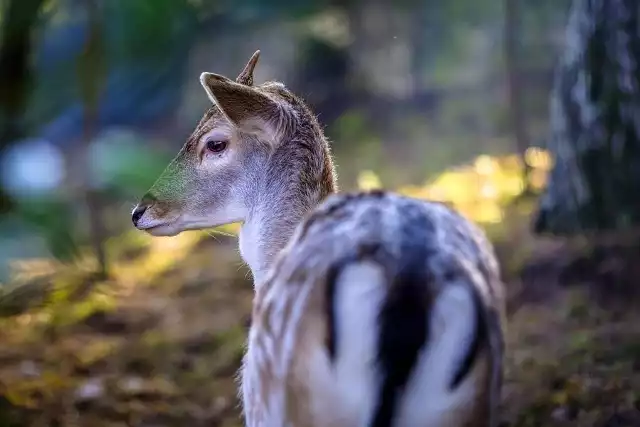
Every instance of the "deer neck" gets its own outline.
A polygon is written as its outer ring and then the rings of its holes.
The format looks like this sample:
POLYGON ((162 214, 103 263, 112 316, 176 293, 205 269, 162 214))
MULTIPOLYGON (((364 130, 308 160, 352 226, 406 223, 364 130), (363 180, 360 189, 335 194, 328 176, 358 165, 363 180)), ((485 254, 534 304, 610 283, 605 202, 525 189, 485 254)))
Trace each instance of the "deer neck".
POLYGON ((298 156, 284 150, 273 154, 269 167, 262 173, 249 204, 249 213, 240 231, 239 240, 240 253, 252 272, 255 288, 261 284, 278 254, 284 247, 305 215, 314 208, 327 196, 336 191, 335 174, 326 142, 316 158, 309 158, 309 152, 304 152, 298 156))

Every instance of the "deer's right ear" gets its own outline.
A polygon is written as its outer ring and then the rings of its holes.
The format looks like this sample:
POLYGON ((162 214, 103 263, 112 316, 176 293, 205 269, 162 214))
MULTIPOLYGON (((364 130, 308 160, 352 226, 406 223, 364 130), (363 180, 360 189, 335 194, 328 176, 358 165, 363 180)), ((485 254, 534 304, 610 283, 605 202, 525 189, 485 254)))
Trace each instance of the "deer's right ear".
POLYGON ((237 78, 235 82, 249 86, 253 86, 253 74, 260 55, 260 50, 257 50, 252 56, 242 71, 237 78))
POLYGON ((233 81, 223 76, 206 72, 201 74, 200 80, 211 101, 216 104, 223 114, 237 127, 243 131, 254 134, 271 133, 277 132, 277 125, 280 121, 280 115, 284 113, 283 108, 276 102, 264 94, 253 88, 233 81))

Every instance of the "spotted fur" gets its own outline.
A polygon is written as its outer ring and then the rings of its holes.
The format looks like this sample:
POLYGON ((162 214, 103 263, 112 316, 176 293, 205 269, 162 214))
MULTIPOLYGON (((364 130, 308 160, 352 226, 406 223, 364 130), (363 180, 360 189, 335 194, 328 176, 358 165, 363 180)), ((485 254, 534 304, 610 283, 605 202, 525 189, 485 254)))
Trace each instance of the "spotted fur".
POLYGON ((235 81, 210 73, 202 73, 201 82, 213 104, 183 147, 133 213, 136 226, 155 235, 173 235, 182 231, 241 221, 240 252, 254 274, 255 292, 252 323, 240 378, 245 424, 251 427, 495 427, 497 418, 495 412, 500 394, 503 345, 504 305, 503 291, 492 247, 478 228, 446 206, 380 191, 337 195, 336 177, 328 143, 312 111, 281 83, 270 82, 255 86, 252 73, 259 56, 256 52, 235 81), (202 149, 209 138, 224 138, 230 143, 226 152, 213 156, 202 149))
POLYGON ((332 196, 300 225, 277 261, 255 302, 254 317, 244 369, 243 389, 248 426, 281 425, 302 426, 483 426, 494 425, 501 381, 503 299, 498 267, 492 249, 481 231, 444 205, 416 200, 384 192, 332 196), (357 387, 344 381, 336 370, 344 353, 354 349, 340 347, 340 322, 350 321, 335 314, 337 288, 362 285, 337 280, 341 270, 367 261, 380 267, 382 279, 379 283, 383 297, 375 304, 365 299, 349 301, 356 317, 360 306, 372 305, 377 311, 377 321, 360 333, 378 336, 373 353, 360 361, 372 386, 361 402, 350 401, 349 393, 358 393, 357 387), (430 411, 428 400, 412 407, 402 404, 403 398, 421 387, 411 384, 411 377, 425 360, 423 354, 429 347, 430 334, 439 329, 442 319, 432 319, 429 313, 434 303, 449 287, 459 287, 472 296, 474 329, 450 365, 434 367, 448 372, 445 381, 424 392, 424 399, 436 393, 451 395, 449 403, 430 411), (425 407, 434 418, 415 419, 425 407))

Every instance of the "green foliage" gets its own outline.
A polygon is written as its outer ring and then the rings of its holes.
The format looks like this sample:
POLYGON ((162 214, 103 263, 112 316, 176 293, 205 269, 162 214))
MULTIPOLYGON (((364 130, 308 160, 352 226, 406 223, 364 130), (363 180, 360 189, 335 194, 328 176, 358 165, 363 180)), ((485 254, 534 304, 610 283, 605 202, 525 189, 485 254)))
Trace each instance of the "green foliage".
POLYGON ((96 146, 92 158, 92 173, 102 190, 110 197, 125 199, 138 197, 150 187, 168 163, 171 158, 167 153, 146 146, 137 138, 116 137, 105 140, 96 146))
POLYGON ((261 0, 246 0, 240 3, 233 0, 202 1, 202 5, 211 5, 215 4, 221 9, 231 18, 240 22, 249 20, 254 21, 261 21, 282 18, 294 20, 303 18, 326 7, 330 2, 330 0, 296 1, 288 0, 272 0, 268 2, 261 0))
POLYGON ((470 2, 466 0, 451 0, 444 2, 434 1, 433 4, 444 9, 446 18, 451 21, 462 22, 466 24, 475 26, 484 24, 498 16, 501 9, 501 1, 485 0, 470 2))
POLYGON ((328 133, 332 139, 336 140, 345 141, 344 145, 337 146, 334 144, 334 150, 339 168, 343 158, 349 165, 351 170, 340 170, 340 175, 342 180, 348 182, 353 182, 356 178, 357 171, 368 169, 378 170, 382 165, 383 160, 382 142, 379 136, 373 131, 368 119, 362 111, 353 110, 344 114, 333 124, 328 133))
POLYGON ((40 233, 52 255, 59 260, 72 261, 78 254, 78 247, 76 241, 75 226, 77 209, 62 199, 50 195, 35 197, 23 198, 18 200, 15 215, 31 228, 40 233))
POLYGON ((110 30, 107 34, 112 50, 114 60, 129 60, 144 61, 145 59, 162 57, 167 51, 167 47, 193 35, 196 28, 196 11, 193 4, 186 0, 156 0, 152 1, 140 0, 110 0, 104 3, 104 17, 110 24, 110 30))
MULTIPOLYGON (((167 52, 172 50, 173 46, 188 47, 187 41, 198 34, 199 27, 195 7, 185 0, 111 0, 101 3, 96 11, 94 22, 89 22, 86 44, 81 52, 67 52, 49 63, 46 72, 36 74, 35 85, 26 114, 26 121, 32 127, 39 127, 55 117, 74 100, 99 97, 109 71, 119 67, 134 69, 146 63, 162 67, 167 52), (70 72, 73 68, 77 73, 70 72)), ((84 22, 86 18, 85 8, 71 5, 63 1, 48 2, 43 15, 39 34, 44 36, 62 26, 84 22)))
POLYGON ((346 113, 340 117, 332 127, 331 131, 335 136, 337 138, 348 141, 358 139, 370 139, 374 136, 365 115, 360 111, 355 111, 355 110, 346 113))

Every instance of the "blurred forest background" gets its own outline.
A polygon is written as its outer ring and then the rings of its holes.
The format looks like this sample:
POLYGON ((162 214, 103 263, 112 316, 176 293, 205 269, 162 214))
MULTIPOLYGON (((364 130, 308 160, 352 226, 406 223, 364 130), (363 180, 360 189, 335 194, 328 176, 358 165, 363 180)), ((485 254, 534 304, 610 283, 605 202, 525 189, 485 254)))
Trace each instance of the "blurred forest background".
POLYGON ((634 226, 638 218, 639 109, 640 12, 635 0, 340 0, 0 0, 0 426, 239 426, 234 378, 242 355, 252 296, 251 279, 237 252, 234 226, 155 239, 131 227, 130 210, 182 145, 210 104, 197 78, 206 70, 234 78, 257 48, 263 52, 255 74, 256 82, 279 80, 310 103, 331 139, 342 190, 385 187, 418 197, 448 201, 486 229, 495 244, 508 286, 510 319, 508 364, 504 402, 504 426, 640 426, 640 324, 634 304, 639 248, 634 226))

